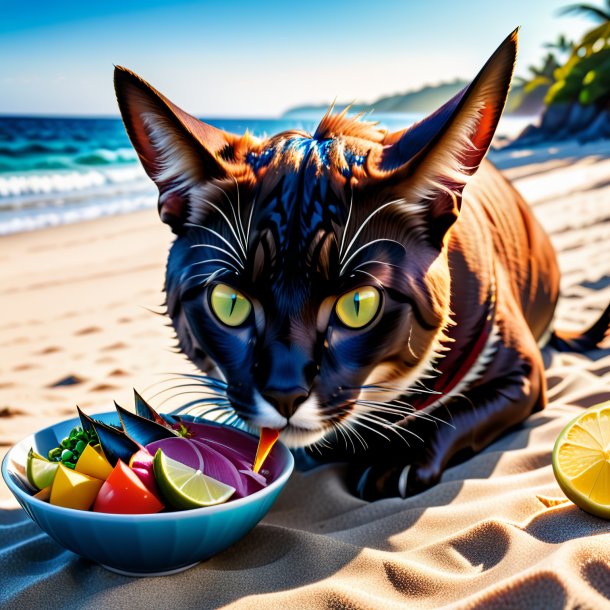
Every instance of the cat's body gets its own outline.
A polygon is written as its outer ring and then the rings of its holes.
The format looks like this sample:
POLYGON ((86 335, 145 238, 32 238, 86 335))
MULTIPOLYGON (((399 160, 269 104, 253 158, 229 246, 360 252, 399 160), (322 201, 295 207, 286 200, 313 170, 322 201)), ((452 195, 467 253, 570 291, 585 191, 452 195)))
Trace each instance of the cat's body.
POLYGON ((193 118, 127 70, 117 69, 115 81, 124 123, 146 171, 158 185, 160 217, 178 234, 169 255, 166 283, 168 309, 182 349, 209 377, 199 380, 222 408, 253 426, 280 429, 284 441, 326 459, 349 459, 351 488, 364 498, 412 494, 437 482, 450 460, 478 451, 504 431, 546 404, 543 364, 537 343, 549 328, 558 294, 558 269, 550 242, 519 195, 489 162, 483 162, 506 98, 517 46, 514 32, 491 58, 473 83, 430 117, 405 131, 389 134, 364 121, 328 113, 313 135, 288 131, 264 140, 227 134, 193 118))

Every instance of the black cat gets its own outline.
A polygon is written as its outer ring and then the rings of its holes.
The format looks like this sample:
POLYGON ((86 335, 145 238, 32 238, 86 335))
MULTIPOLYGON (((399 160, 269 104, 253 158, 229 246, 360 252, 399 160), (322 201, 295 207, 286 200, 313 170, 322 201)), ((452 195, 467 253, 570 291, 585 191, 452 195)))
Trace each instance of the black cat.
MULTIPOLYGON (((169 256, 166 281, 167 306, 182 349, 206 375, 200 382, 217 396, 215 409, 230 410, 251 426, 280 429, 283 442, 329 459, 349 459, 351 489, 366 499, 415 493, 436 483, 450 460, 478 451, 507 429, 545 405, 545 381, 538 343, 548 331, 558 294, 559 274, 552 245, 519 195, 489 162, 483 162, 505 103, 514 64, 517 38, 513 32, 497 50, 471 84, 428 118, 401 132, 387 133, 367 122, 328 112, 313 135, 297 131, 281 133, 264 140, 225 133, 190 116, 130 71, 115 69, 116 91, 126 129, 144 167, 159 189, 159 213, 177 235, 169 256)), ((591 343, 602 337, 610 316, 609 310, 595 332, 563 340, 591 343)))

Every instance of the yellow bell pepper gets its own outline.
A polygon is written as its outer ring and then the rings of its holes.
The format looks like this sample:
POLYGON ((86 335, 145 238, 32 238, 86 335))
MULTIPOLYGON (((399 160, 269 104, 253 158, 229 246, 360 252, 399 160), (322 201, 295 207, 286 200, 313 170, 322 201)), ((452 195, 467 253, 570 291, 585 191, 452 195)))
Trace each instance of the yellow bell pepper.
POLYGON ((66 467, 60 463, 51 489, 50 503, 54 505, 70 508, 84 510, 88 510, 94 502, 104 481, 79 472, 74 471, 66 467))

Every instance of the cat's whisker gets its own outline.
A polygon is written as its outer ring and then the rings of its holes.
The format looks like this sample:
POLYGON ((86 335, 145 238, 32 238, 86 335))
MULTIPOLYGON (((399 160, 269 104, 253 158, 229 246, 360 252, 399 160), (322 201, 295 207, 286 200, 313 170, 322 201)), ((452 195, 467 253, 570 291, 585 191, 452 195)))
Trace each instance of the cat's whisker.
MULTIPOLYGON (((147 400, 152 401, 158 397, 166 393, 185 388, 198 388, 197 392, 203 396, 215 397, 221 399, 226 398, 226 392, 223 390, 198 383, 192 384, 178 384, 169 386, 158 391, 154 394, 150 396, 147 400)), ((158 404, 163 404, 169 399, 165 398, 158 404)))
MULTIPOLYGON (((205 198, 202 198, 204 203, 215 209, 223 217, 227 224, 231 232, 235 238, 237 243, 242 251, 245 258, 246 252, 233 226, 228 218, 220 208, 212 202, 205 198)), ((231 208, 233 212, 233 215, 235 215, 235 210, 231 204, 231 208)), ((225 192, 216 185, 212 185, 219 189, 224 193, 225 192)), ((225 196, 229 197, 225 193, 225 196)))
POLYGON ((214 262, 217 262, 222 263, 231 267, 235 272, 239 273, 239 269, 232 263, 231 262, 224 259, 218 258, 210 258, 212 259, 208 259, 191 264, 191 268, 192 267, 200 265, 207 264, 214 262))
POLYGON ((160 406, 165 404, 171 401, 180 396, 189 395, 197 395, 201 397, 201 401, 204 402, 215 403, 215 402, 219 403, 227 400, 226 398, 218 396, 210 396, 202 395, 202 393, 197 391, 182 391, 163 398, 159 403, 160 406))
POLYGON ((170 374, 177 375, 177 378, 184 378, 198 380, 203 384, 212 385, 219 387, 227 389, 229 384, 224 380, 209 376, 204 374, 184 373, 165 373, 170 374))
MULTIPOLYGON (((191 402, 186 404, 172 411, 171 415, 178 415, 189 414, 196 409, 197 405, 202 404, 196 401, 191 402)), ((213 407, 208 409, 202 413, 200 413, 196 416, 202 417, 210 413, 218 411, 226 411, 231 410, 230 405, 216 405, 213 407)))
POLYGON ((227 387, 226 382, 204 375, 195 375, 186 373, 164 372, 157 375, 171 375, 171 376, 156 382, 146 387, 143 392, 146 392, 159 385, 175 381, 181 381, 185 379, 185 377, 190 378, 194 377, 200 380, 201 385, 218 385, 217 382, 223 384, 223 387, 227 387))
POLYGON ((423 390, 419 388, 411 387, 397 387, 373 384, 366 384, 368 385, 356 386, 341 386, 340 389, 349 390, 360 390, 370 392, 386 392, 390 393, 399 392, 405 393, 409 392, 413 393, 430 394, 442 394, 441 392, 425 389, 423 390))
POLYGON ((380 264, 399 269, 401 269, 402 268, 398 265, 386 261, 382 261, 373 259, 372 260, 368 260, 361 263, 354 268, 354 271, 358 270, 360 267, 371 264, 380 264))
POLYGON ((224 237, 216 231, 208 227, 201 225, 193 223, 185 223, 185 226, 188 226, 200 229, 209 232, 213 234, 230 248, 237 256, 241 256, 232 244, 224 237))
POLYGON ((234 182, 236 186, 237 200, 237 216, 238 220, 237 225, 240 229, 245 249, 247 250, 247 240, 242 220, 241 213, 241 204, 240 195, 239 184, 235 176, 232 176, 234 182))
POLYGON ((363 422, 367 421, 372 424, 379 424, 379 422, 376 422, 363 413, 352 412, 352 416, 351 421, 354 425, 361 426, 382 437, 390 443, 390 439, 380 431, 373 428, 363 422))
POLYGON ((356 270, 353 272, 364 274, 369 276, 374 280, 375 280, 380 287, 383 287, 383 283, 374 275, 363 270, 356 270))
MULTIPOLYGON (((435 418, 427 414, 415 410, 407 409, 404 407, 395 408, 383 406, 365 401, 356 401, 356 404, 362 405, 368 407, 372 412, 398 416, 401 420, 407 417, 436 423, 435 418)), ((387 423, 397 424, 397 422, 389 422, 387 423)))
POLYGON ((219 246, 216 246, 212 244, 194 244, 189 247, 192 248, 208 248, 219 251, 225 254, 231 258, 239 265, 242 270, 244 269, 244 265, 240 258, 237 258, 234 254, 219 246))
POLYGON ((353 203, 353 187, 352 185, 348 214, 345 226, 342 234, 340 246, 339 251, 339 259, 341 260, 343 256, 343 248, 346 234, 348 230, 349 225, 352 211, 353 203))
POLYGON ((344 253, 338 262, 343 263, 343 259, 349 252, 354 243, 364 228, 373 217, 384 209, 390 206, 399 203, 405 203, 404 199, 400 198, 386 203, 380 206, 371 212, 360 225, 358 229, 349 243, 344 253))
POLYGON ((351 431, 343 426, 343 422, 336 422, 335 420, 334 425, 335 429, 339 431, 342 435, 345 440, 346 448, 346 452, 348 449, 348 440, 351 445, 353 453, 356 454, 356 447, 352 438, 351 437, 351 431))
MULTIPOLYGON (((348 438, 345 433, 338 424, 334 421, 330 422, 335 433, 335 437, 338 442, 339 438, 339 433, 344 440, 346 451, 349 449, 348 444, 348 438)), ((355 453, 355 446, 350 438, 350 442, 353 448, 353 452, 355 453)))
POLYGON ((345 269, 349 263, 358 253, 372 245, 376 243, 384 242, 388 242, 393 243, 399 246, 406 252, 405 246, 401 243, 393 239, 387 238, 379 238, 370 241, 365 244, 361 246, 351 254, 347 260, 342 264, 340 270, 339 275, 343 275, 345 269))
POLYGON ((411 417, 445 424, 453 428, 455 428, 451 423, 422 410, 418 410, 408 403, 401 401, 393 401, 389 403, 384 403, 373 401, 362 401, 359 399, 355 402, 365 402, 379 410, 384 412, 407 415, 411 417), (396 410, 389 411, 394 406, 396 410), (404 411, 401 409, 407 409, 404 411))
MULTIPOLYGON (((376 425, 395 434, 410 447, 408 440, 400 432, 408 432, 408 430, 400 428, 392 423, 387 421, 380 417, 376 416, 372 413, 366 412, 368 413, 357 412, 354 419, 358 424, 367 427, 361 421, 367 421, 373 425, 376 425)), ((368 428, 375 432, 376 432, 391 442, 389 438, 373 428, 368 428)))
MULTIPOLYGON (((365 416, 374 418, 378 424, 388 429, 388 430, 392 429, 394 432, 399 433, 398 431, 406 433, 417 438, 423 443, 425 443, 424 439, 416 433, 407 427, 397 426, 394 422, 389 422, 383 418, 374 414, 374 409, 369 407, 370 410, 365 411, 365 416)), ((361 416, 363 412, 357 412, 357 416, 361 416)), ((402 435, 403 434, 398 435, 406 441, 402 435)))
POLYGON ((368 444, 364 438, 347 419, 343 419, 338 422, 340 426, 344 426, 347 431, 350 431, 361 444, 364 450, 367 451, 368 449, 368 444))
POLYGON ((215 279, 222 276, 228 273, 233 273, 235 272, 225 269, 217 269, 216 271, 204 274, 197 274, 189 277, 185 280, 187 281, 196 279, 200 277, 206 277, 207 279, 203 282, 201 282, 204 286, 211 282, 215 279))
POLYGON ((248 243, 250 236, 251 223, 255 207, 256 201, 257 200, 253 199, 248 221, 247 230, 246 247, 248 243))
MULTIPOLYGON (((223 195, 229 204, 235 221, 235 227, 239 230, 241 222, 239 211, 240 202, 239 199, 239 185, 235 177, 233 175, 232 177, 236 185, 238 201, 237 213, 236 213, 234 204, 225 189, 214 183, 210 183, 210 187, 211 186, 219 190, 223 195)), ((241 237, 240 240, 241 243, 241 237)), ((244 253, 245 256, 245 250, 244 253)))

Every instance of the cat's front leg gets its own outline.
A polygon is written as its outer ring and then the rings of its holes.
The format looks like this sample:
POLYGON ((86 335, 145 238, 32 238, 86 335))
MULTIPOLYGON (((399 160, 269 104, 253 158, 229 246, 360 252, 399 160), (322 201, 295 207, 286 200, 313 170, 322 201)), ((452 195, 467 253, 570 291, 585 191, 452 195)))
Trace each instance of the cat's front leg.
POLYGON ((395 445, 374 455, 369 454, 365 460, 351 464, 348 470, 348 486, 355 495, 367 500, 399 496, 406 497, 421 492, 437 483, 448 464, 468 457, 480 451, 504 432, 522 421, 533 412, 544 407, 545 399, 543 370, 538 351, 532 352, 531 357, 515 353, 512 349, 501 346, 498 356, 506 373, 481 384, 453 398, 445 404, 432 407, 428 412, 429 418, 411 416, 399 424, 421 437, 423 442, 418 441, 414 435, 409 435, 410 447, 395 445), (513 367, 504 368, 511 360, 513 367))

